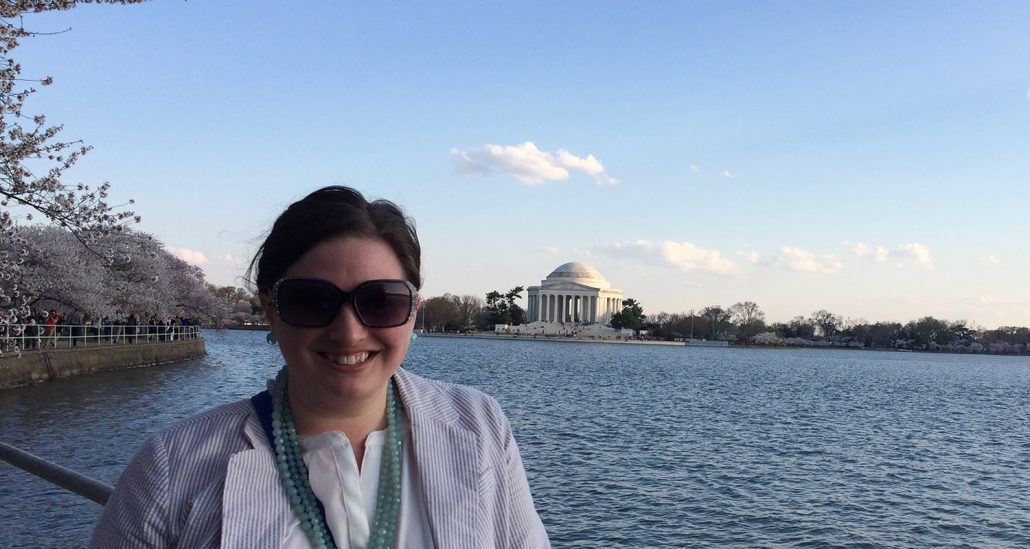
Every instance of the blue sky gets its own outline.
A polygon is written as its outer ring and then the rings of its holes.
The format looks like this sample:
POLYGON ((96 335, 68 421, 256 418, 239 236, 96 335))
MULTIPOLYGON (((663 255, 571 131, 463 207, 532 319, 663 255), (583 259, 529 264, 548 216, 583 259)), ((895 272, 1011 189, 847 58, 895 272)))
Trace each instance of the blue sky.
POLYGON ((927 315, 985 326, 1030 324, 1030 32, 1030 7, 1024 2, 758 2, 362 3, 315 1, 299 3, 167 1, 131 6, 88 6, 26 19, 32 30, 68 32, 26 40, 17 53, 25 76, 52 74, 56 83, 32 97, 29 110, 65 124, 64 137, 84 139, 96 148, 71 172, 69 181, 112 182, 114 200, 135 199, 140 227, 203 268, 213 283, 240 285, 245 265, 279 210, 320 185, 345 184, 401 204, 417 221, 424 252, 424 295, 477 294, 535 284, 568 260, 590 263, 649 312, 680 312, 751 299, 775 322, 823 309, 854 319, 906 321, 927 315))

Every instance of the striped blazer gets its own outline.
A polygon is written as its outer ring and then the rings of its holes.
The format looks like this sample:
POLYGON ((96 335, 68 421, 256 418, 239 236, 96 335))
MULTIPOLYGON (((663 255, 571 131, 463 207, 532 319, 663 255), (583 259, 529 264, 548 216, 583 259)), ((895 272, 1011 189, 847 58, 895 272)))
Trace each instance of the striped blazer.
MULTIPOLYGON (((279 548, 293 513, 280 483, 273 453, 259 420, 249 400, 241 400, 183 420, 165 432, 150 438, 127 465, 94 530, 91 547, 106 548, 182 547, 279 548)), ((547 535, 533 503, 523 465, 507 419, 494 399, 474 389, 425 379, 402 369, 394 377, 410 422, 418 473, 426 499, 430 530, 437 548, 527 548, 550 547, 547 535)))

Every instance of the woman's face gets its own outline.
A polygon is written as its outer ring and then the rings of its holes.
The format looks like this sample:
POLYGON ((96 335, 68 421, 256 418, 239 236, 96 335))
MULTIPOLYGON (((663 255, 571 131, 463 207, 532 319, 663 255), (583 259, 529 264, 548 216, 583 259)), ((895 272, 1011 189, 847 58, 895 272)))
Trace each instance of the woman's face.
MULTIPOLYGON (((362 400, 385 398, 386 382, 400 366, 407 351, 415 319, 410 319, 403 325, 391 328, 368 328, 360 322, 351 303, 345 303, 329 326, 312 328, 292 326, 278 317, 268 295, 262 292, 262 304, 287 364, 291 403, 298 398, 305 407, 329 413, 342 404, 353 405, 362 400)), ((404 279, 404 273, 400 263, 390 247, 381 241, 362 238, 345 237, 323 241, 309 250, 286 270, 285 277, 323 279, 347 293, 365 281, 377 279, 404 279)))

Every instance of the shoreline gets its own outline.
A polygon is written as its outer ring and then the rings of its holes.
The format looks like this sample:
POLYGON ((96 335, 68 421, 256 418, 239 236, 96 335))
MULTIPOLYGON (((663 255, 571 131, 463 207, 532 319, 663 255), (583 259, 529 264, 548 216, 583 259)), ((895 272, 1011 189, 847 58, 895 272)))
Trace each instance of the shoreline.
MULTIPOLYGON (((493 335, 486 333, 479 333, 475 334, 465 333, 416 332, 418 337, 465 339, 493 339, 523 341, 557 342, 576 343, 594 343, 640 345, 681 346, 691 346, 684 342, 632 340, 618 339, 599 339, 553 336, 548 337, 526 336, 511 334, 499 334, 493 335)), ((728 347, 728 345, 695 345, 694 346, 728 347)))
POLYGON ((182 361, 200 357, 206 355, 206 341, 202 338, 177 341, 124 343, 110 345, 88 346, 69 348, 24 351, 20 354, 6 353, 0 360, 0 391, 68 377, 93 374, 98 372, 151 366, 182 361))
MULTIPOLYGON (((964 355, 1021 356, 1030 356, 1026 353, 965 352, 881 348, 877 347, 858 347, 827 345, 762 345, 740 344, 723 341, 694 340, 680 341, 633 340, 625 339, 603 339, 560 336, 540 336, 509 334, 495 334, 488 332, 465 333, 421 332, 415 331, 417 337, 492 339, 523 341, 543 341, 575 343, 591 343, 674 346, 714 348, 765 349, 775 350, 798 349, 849 350, 873 352, 964 355)), ((221 329, 236 330, 269 331, 268 325, 251 325, 247 326, 227 326, 221 329)))
POLYGON ((589 343, 672 346, 702 348, 749 349, 788 350, 798 349, 803 350, 847 350, 867 352, 900 353, 913 353, 934 355, 938 354, 951 355, 970 355, 1011 356, 1015 357, 1028 356, 1025 354, 997 353, 984 352, 971 353, 902 349, 874 348, 838 346, 813 346, 790 345, 775 346, 731 344, 725 341, 710 342, 703 340, 694 340, 686 342, 613 339, 609 340, 569 337, 544 337, 524 336, 512 334, 465 333, 415 332, 419 338, 426 337, 437 338, 498 340, 517 341, 529 341, 575 343, 589 343))

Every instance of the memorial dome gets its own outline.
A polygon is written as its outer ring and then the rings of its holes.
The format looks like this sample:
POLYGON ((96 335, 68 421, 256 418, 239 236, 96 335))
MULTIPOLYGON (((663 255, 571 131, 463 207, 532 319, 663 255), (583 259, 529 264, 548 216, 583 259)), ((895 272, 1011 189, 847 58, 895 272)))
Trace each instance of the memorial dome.
POLYGON ((623 291, 612 288, 608 280, 593 266, 579 262, 568 262, 557 267, 542 281, 540 286, 531 286, 527 288, 527 319, 534 330, 545 330, 533 333, 555 334, 559 332, 550 330, 568 330, 570 326, 604 325, 610 322, 613 315, 622 309, 623 291), (538 325, 532 323, 543 323, 538 325))
POLYGON ((562 265, 553 270, 546 278, 545 283, 549 282, 553 283, 558 282, 572 282, 596 288, 609 288, 610 284, 600 272, 594 266, 579 262, 570 262, 562 265))

